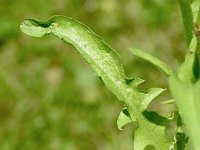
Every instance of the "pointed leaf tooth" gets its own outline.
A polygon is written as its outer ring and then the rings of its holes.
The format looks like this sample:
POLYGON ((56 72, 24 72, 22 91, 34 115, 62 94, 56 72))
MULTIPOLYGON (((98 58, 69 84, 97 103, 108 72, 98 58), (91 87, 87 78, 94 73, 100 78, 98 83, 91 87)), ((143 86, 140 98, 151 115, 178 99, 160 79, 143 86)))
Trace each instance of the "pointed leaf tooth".
POLYGON ((133 120, 133 118, 131 118, 129 113, 127 109, 128 108, 124 108, 120 113, 117 121, 117 125, 119 130, 124 130, 122 128, 127 124, 132 122, 137 120, 133 120))
POLYGON ((145 99, 142 101, 141 108, 142 111, 146 110, 151 101, 164 91, 167 89, 157 88, 151 88, 151 90, 150 88, 145 96, 145 99))
POLYGON ((134 136, 134 149, 137 150, 144 150, 148 145, 152 145, 155 149, 156 150, 169 150, 170 144, 170 142, 167 137, 165 133, 165 126, 159 126, 147 120, 144 116, 140 116, 140 118, 138 121, 138 127, 136 131, 135 129, 134 136))
POLYGON ((136 87, 145 81, 146 80, 144 80, 140 78, 133 78, 131 79, 126 79, 126 83, 129 85, 131 85, 134 89, 136 87))

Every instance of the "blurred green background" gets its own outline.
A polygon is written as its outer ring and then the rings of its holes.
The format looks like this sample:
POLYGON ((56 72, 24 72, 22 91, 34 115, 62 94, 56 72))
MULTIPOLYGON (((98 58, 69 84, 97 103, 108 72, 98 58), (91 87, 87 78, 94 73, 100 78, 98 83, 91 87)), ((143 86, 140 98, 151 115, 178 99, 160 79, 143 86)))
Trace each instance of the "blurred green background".
MULTIPOLYGON (((43 150, 128 150, 132 149, 132 126, 128 126, 122 131, 117 130, 116 121, 119 113, 123 106, 95 75, 80 55, 75 51, 73 47, 58 39, 50 37, 39 38, 33 38, 23 34, 19 28, 20 23, 27 18, 33 18, 41 20, 46 20, 53 15, 65 15, 81 21, 99 35, 121 55, 123 64, 128 77, 140 77, 147 80, 144 85, 145 89, 152 87, 167 87, 166 81, 163 75, 147 62, 133 56, 128 50, 129 47, 135 47, 140 48, 162 59, 175 69, 183 59, 185 43, 181 17, 177 1, 171 0, 50 0, 46 1, 42 0, 0 0, 0 150, 34 150, 38 149, 43 150)), ((162 100, 170 98, 169 91, 166 91, 158 100, 162 100)))

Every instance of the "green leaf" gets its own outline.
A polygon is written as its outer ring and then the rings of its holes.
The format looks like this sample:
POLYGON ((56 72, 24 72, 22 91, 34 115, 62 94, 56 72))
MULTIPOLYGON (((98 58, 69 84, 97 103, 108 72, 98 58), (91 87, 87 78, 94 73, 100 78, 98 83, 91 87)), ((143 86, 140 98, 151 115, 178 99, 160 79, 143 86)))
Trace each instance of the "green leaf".
POLYGON ((166 149, 167 150, 172 145, 166 136, 165 131, 165 127, 163 123, 165 122, 165 123, 169 121, 167 118, 162 117, 158 115, 155 115, 155 113, 146 112, 145 110, 151 101, 166 89, 157 88, 153 88, 149 90, 148 91, 140 100, 139 97, 137 101, 141 101, 139 108, 141 108, 136 112, 141 112, 142 115, 137 115, 137 114, 134 110, 134 113, 129 113, 134 116, 134 114, 138 124, 138 126, 137 130, 135 132, 134 144, 134 148, 137 150, 142 150, 149 145, 153 146, 156 150, 162 150, 166 149), (154 121, 152 122, 151 118, 152 119, 153 117, 154 121), (156 119, 156 124, 155 122, 156 119))
POLYGON ((198 79, 200 76, 200 1, 198 0, 193 0, 192 5, 191 5, 194 18, 195 28, 195 32, 197 39, 197 43, 196 54, 195 58, 194 71, 195 77, 198 79))
POLYGON ((172 70, 167 64, 163 62, 159 59, 145 52, 135 48, 131 48, 130 51, 135 55, 147 61, 148 61, 160 69, 165 75, 170 76, 172 74, 172 70))
MULTIPOLYGON (((185 28, 187 39, 188 47, 188 51, 185 58, 185 61, 178 70, 178 74, 173 74, 169 79, 169 83, 172 94, 177 104, 179 111, 184 123, 186 132, 189 137, 189 142, 186 147, 188 149, 199 149, 200 145, 199 143, 200 139, 198 135, 200 134, 200 128, 199 130, 200 123, 200 119, 199 115, 200 111, 200 103, 199 99, 200 95, 199 93, 200 85, 199 75, 200 71, 199 46, 199 34, 197 30, 195 36, 194 30, 194 26, 198 28, 199 26, 198 22, 200 13, 199 15, 200 0, 194 0, 193 1, 187 0, 179 0, 182 12, 183 20, 185 28)), ((178 149, 182 149, 185 145, 185 134, 177 132, 176 138, 181 142, 177 144, 178 149)))
MULTIPOLYGON (((190 67, 190 69, 193 69, 193 73, 195 77, 195 78, 199 78, 200 74, 200 36, 199 32, 200 28, 200 1, 198 0, 179 0, 179 3, 181 8, 182 16, 186 34, 187 39, 188 51, 186 58, 186 60, 189 55, 193 55, 195 57, 193 58, 190 57, 187 59, 193 61, 193 67, 190 67), (195 50, 193 54, 191 53, 191 47, 192 43, 194 43, 195 39, 197 42, 195 43, 199 43, 194 47, 194 45, 192 49, 194 49, 195 50)), ((188 77, 191 81, 191 75, 188 75, 188 77)), ((185 69, 184 67, 187 65, 183 65, 185 66, 180 69, 185 69)), ((191 73, 191 71, 188 72, 191 73)), ((188 67, 187 69, 189 69, 188 67)), ((192 80, 194 80, 193 78, 192 80)))
MULTIPOLYGON (((170 146, 168 139, 166 138, 165 131, 165 127, 169 122, 169 120, 168 119, 155 114, 157 113, 153 112, 146 112, 146 110, 143 116, 141 114, 139 123, 138 121, 139 124, 137 129, 134 134, 135 134, 134 141, 134 149, 138 150, 142 150, 149 145, 151 145, 157 150, 161 150, 165 149, 167 150, 170 146), (150 122, 147 118, 150 120, 154 122, 150 122), (157 123, 152 123, 155 122, 157 123)), ((136 120, 131 119, 130 115, 126 108, 124 108, 120 113, 120 114, 117 121, 118 128, 123 131, 122 127, 123 127, 127 124, 136 121, 136 120)))
POLYGON ((188 47, 193 37, 193 33, 194 29, 193 19, 191 7, 191 0, 179 0, 179 4, 181 9, 182 17, 184 25, 186 35, 187 41, 187 42, 188 47))
POLYGON ((28 35, 36 37, 41 37, 45 35, 46 33, 47 35, 49 31, 50 32, 49 28, 48 28, 50 24, 48 22, 46 23, 34 20, 35 19, 28 19, 30 20, 25 20, 21 26, 20 27, 22 31, 28 35))
POLYGON ((198 22, 199 13, 200 9, 200 1, 198 0, 193 0, 191 4, 191 8, 193 16, 193 19, 194 23, 198 22))
MULTIPOLYGON (((51 34, 58 37, 64 41, 73 45, 84 58, 96 73, 103 81, 108 88, 113 92, 120 101, 124 103, 128 113, 122 112, 119 117, 117 124, 120 129, 128 122, 137 121, 138 127, 136 131, 136 135, 135 145, 141 145, 135 149, 139 150, 147 146, 146 144, 150 144, 154 146, 157 150, 164 150, 169 148, 170 144, 165 135, 164 128, 152 123, 146 119, 143 115, 143 111, 154 98, 163 91, 163 89, 157 88, 152 89, 147 92, 143 92, 136 87, 144 81, 138 78, 126 79, 123 67, 122 67, 120 58, 112 48, 105 43, 102 39, 80 22, 64 16, 54 16, 45 22, 37 21, 32 19, 28 19, 23 22, 20 27, 23 32, 29 35, 37 37, 48 34, 51 34), (142 139, 144 142, 139 141, 136 139, 142 139)), ((169 73, 170 71, 164 68, 165 72, 169 73)))
POLYGON ((170 142, 169 141, 166 137, 165 132, 165 127, 156 125, 156 124, 149 122, 144 116, 140 116, 140 123, 137 130, 135 132, 134 145, 134 149, 138 150, 142 150, 148 145, 152 145, 155 149, 156 150, 168 150, 170 146, 170 142))
POLYGON ((139 85, 145 81, 145 80, 138 78, 133 78, 131 79, 126 79, 126 83, 134 88, 135 88, 139 85))
POLYGON ((123 127, 127 124, 135 121, 137 120, 133 120, 130 116, 129 112, 128 112, 127 108, 124 108, 120 113, 119 117, 118 118, 117 123, 118 129, 123 130, 122 127, 123 127))
MULTIPOLYGON (((181 118, 179 113, 177 112, 179 111, 174 111, 173 114, 170 119, 174 120, 172 121, 175 122, 171 125, 173 126, 175 125, 174 123, 176 123, 176 126, 177 127, 175 127, 173 132, 175 132, 176 133, 173 138, 176 140, 173 142, 173 146, 172 147, 177 150, 185 150, 186 145, 188 142, 188 135, 187 137, 184 131, 184 126, 181 118)), ((171 130, 173 129, 168 128, 171 130)))
POLYGON ((184 132, 177 132, 176 135, 176 140, 177 140, 176 144, 177 150, 184 150, 186 145, 188 141, 188 136, 187 138, 184 132))
POLYGON ((152 88, 148 90, 147 93, 146 95, 145 93, 145 98, 142 102, 141 105, 141 109, 142 111, 146 110, 151 101, 153 100, 160 94, 167 89, 157 88, 152 88))
POLYGON ((63 16, 54 16, 45 22, 37 21, 32 19, 28 19, 23 22, 20 26, 21 30, 25 33, 32 36, 37 37, 48 34, 51 34, 63 40, 68 43, 72 44, 79 52, 90 65, 96 73, 104 82, 107 87, 117 96, 120 101, 125 99, 123 92, 127 86, 125 78, 125 74, 119 57, 114 50, 109 47, 105 42, 103 42, 101 38, 95 34, 83 24, 77 21, 67 17, 63 16))
POLYGON ((165 117, 158 114, 158 113, 150 111, 144 111, 143 114, 144 115, 146 119, 155 124, 161 126, 167 126, 169 124, 171 117, 172 116, 168 116, 168 118, 165 117))

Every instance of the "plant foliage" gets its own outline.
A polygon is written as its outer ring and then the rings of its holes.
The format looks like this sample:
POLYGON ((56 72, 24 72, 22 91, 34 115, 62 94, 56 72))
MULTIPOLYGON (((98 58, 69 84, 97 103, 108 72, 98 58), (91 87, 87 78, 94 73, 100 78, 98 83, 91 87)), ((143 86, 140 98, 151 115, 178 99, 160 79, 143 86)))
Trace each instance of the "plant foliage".
MULTIPOLYGON (((179 149, 183 149, 187 141, 184 132, 177 131, 174 136, 174 141, 169 141, 165 133, 165 129, 171 119, 162 117, 155 113, 148 112, 147 110, 148 104, 166 89, 159 88, 152 88, 146 91, 141 89, 138 87, 144 80, 137 78, 127 79, 120 59, 117 53, 109 46, 97 35, 83 24, 71 18, 63 16, 55 16, 44 22, 43 22, 32 19, 28 19, 23 22, 20 27, 23 32, 31 36, 38 37, 51 34, 74 46, 88 63, 97 75, 97 76, 101 78, 107 87, 124 105, 124 109, 121 111, 117 121, 118 128, 121 130, 128 123, 134 122, 137 126, 134 135, 134 148, 137 150, 142 150, 149 146, 153 146, 156 150, 179 149)), ((199 10, 200 2, 197 0, 189 1, 191 0, 179 0, 183 18, 186 34, 188 46, 188 52, 185 61, 177 71, 173 71, 168 65, 157 58, 143 51, 134 48, 130 49, 133 54, 143 59, 148 61, 160 69, 167 76, 172 94, 178 106, 180 115, 183 119, 183 122, 186 126, 186 132, 189 137, 189 142, 192 148, 196 150, 200 147, 199 143, 200 128, 199 130, 200 123, 200 119, 199 115, 200 111, 199 89, 200 89, 199 71, 200 66, 199 45, 199 32, 197 27, 199 27, 199 10)), ((182 129, 182 125, 177 125, 177 129, 182 129)))

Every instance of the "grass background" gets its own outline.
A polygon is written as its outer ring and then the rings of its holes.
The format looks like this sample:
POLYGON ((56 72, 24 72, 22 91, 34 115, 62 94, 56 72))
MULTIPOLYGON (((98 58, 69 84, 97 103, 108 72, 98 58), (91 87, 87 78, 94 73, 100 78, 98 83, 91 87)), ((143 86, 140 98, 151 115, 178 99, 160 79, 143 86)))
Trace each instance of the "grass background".
MULTIPOLYGON (((65 15, 81 21, 99 35, 121 55, 123 64, 128 77, 140 77, 147 80, 144 86, 147 90, 148 87, 167 87, 166 81, 163 75, 147 62, 133 56, 128 50, 129 47, 135 47, 140 48, 160 58, 175 69, 181 61, 182 63, 185 47, 185 42, 180 12, 177 1, 171 0, 61 0, 57 1, 53 0, 46 1, 42 0, 0 0, 0 150, 33 150, 37 149, 44 150, 120 150, 128 150, 132 149, 132 126, 128 126, 122 131, 117 130, 116 121, 119 113, 123 106, 118 102, 116 98, 95 75, 80 55, 75 51, 73 47, 56 38, 46 37, 38 39, 27 36, 20 31, 19 26, 22 21, 27 18, 33 18, 41 20, 46 20, 53 15, 65 15)), ((168 91, 160 97, 161 100, 171 98, 168 91)))

